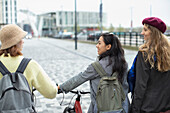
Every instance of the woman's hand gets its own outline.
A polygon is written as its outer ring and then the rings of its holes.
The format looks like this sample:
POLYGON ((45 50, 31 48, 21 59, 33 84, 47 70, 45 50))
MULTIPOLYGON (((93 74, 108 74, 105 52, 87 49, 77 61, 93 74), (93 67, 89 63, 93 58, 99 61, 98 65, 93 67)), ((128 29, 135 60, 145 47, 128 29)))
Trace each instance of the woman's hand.
POLYGON ((57 94, 63 93, 63 91, 61 90, 59 85, 58 84, 57 82, 56 84, 58 88, 58 90, 57 94))

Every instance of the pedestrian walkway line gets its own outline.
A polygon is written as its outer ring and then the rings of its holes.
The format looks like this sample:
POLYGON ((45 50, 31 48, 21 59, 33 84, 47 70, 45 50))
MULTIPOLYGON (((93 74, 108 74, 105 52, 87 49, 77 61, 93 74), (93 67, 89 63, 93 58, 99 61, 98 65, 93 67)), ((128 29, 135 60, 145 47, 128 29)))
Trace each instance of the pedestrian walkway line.
POLYGON ((56 45, 52 43, 47 42, 42 40, 39 40, 42 42, 51 46, 53 46, 61 49, 67 52, 71 53, 75 55, 80 56, 89 60, 94 61, 95 61, 95 59, 81 54, 76 52, 74 52, 70 50, 64 48, 56 45))

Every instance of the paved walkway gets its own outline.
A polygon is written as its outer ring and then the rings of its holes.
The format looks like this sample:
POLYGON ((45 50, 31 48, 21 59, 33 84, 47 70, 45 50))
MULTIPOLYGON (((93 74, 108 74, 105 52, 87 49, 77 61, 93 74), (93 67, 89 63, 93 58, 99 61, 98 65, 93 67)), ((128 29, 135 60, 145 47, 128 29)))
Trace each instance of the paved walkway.
MULTIPOLYGON (((25 40, 23 52, 25 57, 29 57, 35 60, 40 64, 50 77, 55 82, 60 84, 72 77, 85 70, 89 64, 95 61, 97 54, 97 50, 95 46, 96 45, 90 44, 78 43, 78 50, 74 50, 74 42, 72 41, 66 40, 62 40, 46 38, 39 38, 41 39, 37 39, 25 40)), ((62 113, 64 109, 67 106, 60 106, 60 104, 63 98, 63 94, 59 94, 55 99, 47 99, 45 98, 36 91, 35 90, 36 98, 36 108, 38 112, 39 113, 62 113)), ((81 101, 82 105, 83 113, 86 113, 88 109, 90 101, 90 96, 88 95, 83 95, 81 101)), ((125 56, 129 66, 132 64, 133 59, 138 51, 135 51, 125 50, 125 56)), ((75 89, 86 91, 89 91, 89 82, 87 82, 75 89)), ((64 102, 62 103, 69 103, 71 99, 74 95, 69 93, 64 95, 64 102)))

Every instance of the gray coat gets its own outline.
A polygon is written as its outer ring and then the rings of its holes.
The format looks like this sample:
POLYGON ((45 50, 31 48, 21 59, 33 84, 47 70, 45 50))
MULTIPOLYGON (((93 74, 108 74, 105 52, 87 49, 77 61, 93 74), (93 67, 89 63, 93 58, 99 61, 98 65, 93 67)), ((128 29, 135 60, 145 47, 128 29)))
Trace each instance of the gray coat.
MULTIPOLYGON (((88 112, 89 113, 97 113, 97 109, 96 98, 97 90, 100 79, 100 75, 96 72, 92 65, 90 64, 85 71, 80 73, 76 76, 73 77, 65 82, 61 85, 60 86, 60 87, 63 91, 67 93, 68 92, 77 87, 85 82, 89 80, 90 82, 91 101, 90 106, 88 112)), ((109 55, 108 57, 102 58, 99 62, 108 75, 111 75, 112 73, 112 66, 114 63, 113 61, 112 64, 108 66, 107 66, 109 63, 109 55)), ((126 72, 124 77, 123 80, 124 80, 122 86, 123 84, 124 91, 126 94, 127 96, 128 92, 128 90, 129 86, 128 88, 127 77, 127 72, 126 72)), ((123 103, 123 106, 126 112, 127 113, 128 113, 129 101, 127 97, 126 99, 123 103)))

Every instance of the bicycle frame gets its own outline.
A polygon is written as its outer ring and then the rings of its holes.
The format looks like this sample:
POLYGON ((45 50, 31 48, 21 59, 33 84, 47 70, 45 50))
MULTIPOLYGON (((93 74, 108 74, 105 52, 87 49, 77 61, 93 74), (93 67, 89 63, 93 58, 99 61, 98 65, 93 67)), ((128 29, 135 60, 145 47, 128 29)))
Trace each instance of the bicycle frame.
POLYGON ((74 104, 74 107, 73 108, 67 107, 65 109, 63 113, 74 113, 72 112, 77 113, 82 113, 82 110, 80 102, 81 94, 87 94, 91 92, 89 92, 75 91, 71 91, 69 92, 73 93, 77 95, 76 100, 74 104))
POLYGON ((75 110, 76 113, 82 113, 82 111, 80 103, 80 99, 81 95, 78 94, 78 95, 75 102, 74 106, 75 110))

